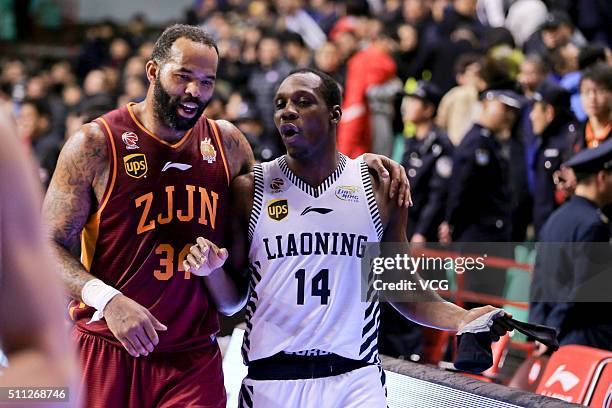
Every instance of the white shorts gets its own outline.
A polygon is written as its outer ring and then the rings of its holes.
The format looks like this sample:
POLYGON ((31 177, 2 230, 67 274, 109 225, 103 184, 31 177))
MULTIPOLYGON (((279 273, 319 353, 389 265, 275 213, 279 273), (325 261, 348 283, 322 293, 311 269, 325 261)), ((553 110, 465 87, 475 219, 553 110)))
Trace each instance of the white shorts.
POLYGON ((242 383, 238 407, 244 408, 387 408, 384 371, 378 366, 370 365, 335 376, 312 379, 286 380, 253 380, 246 377, 242 383))

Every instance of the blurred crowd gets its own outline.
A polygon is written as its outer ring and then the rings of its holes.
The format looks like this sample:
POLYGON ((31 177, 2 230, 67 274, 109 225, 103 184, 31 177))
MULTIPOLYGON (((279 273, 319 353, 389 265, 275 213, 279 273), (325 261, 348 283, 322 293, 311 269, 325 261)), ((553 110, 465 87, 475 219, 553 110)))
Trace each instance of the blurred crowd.
MULTIPOLYGON (((612 99, 611 36, 612 4, 597 0, 359 0, 279 0, 273 1, 197 0, 181 22, 203 26, 217 41, 220 57, 215 94, 205 112, 209 118, 231 120, 245 133, 259 161, 271 160, 283 153, 273 122, 273 96, 279 81, 295 67, 313 67, 332 75, 344 88, 343 117, 338 134, 338 149, 353 158, 368 150, 394 157, 406 167, 414 192, 415 207, 411 210, 410 239, 416 242, 441 240, 518 241, 534 237, 550 213, 565 200, 568 193, 558 186, 565 180, 560 164, 580 149, 594 147, 609 136, 612 99)), ((83 124, 116 107, 143 99, 148 89, 144 66, 151 54, 153 42, 164 27, 153 27, 139 14, 121 26, 110 20, 88 26, 71 57, 24 59, 3 55, 0 59, 0 104, 8 104, 18 121, 20 137, 24 147, 39 161, 41 182, 47 186, 64 141, 83 124)))

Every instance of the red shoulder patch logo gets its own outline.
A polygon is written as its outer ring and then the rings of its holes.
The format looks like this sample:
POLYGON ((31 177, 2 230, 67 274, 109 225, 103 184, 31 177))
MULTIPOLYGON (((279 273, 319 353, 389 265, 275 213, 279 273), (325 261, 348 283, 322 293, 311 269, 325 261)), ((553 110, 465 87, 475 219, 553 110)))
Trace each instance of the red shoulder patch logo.
POLYGON ((133 132, 124 132, 122 135, 122 139, 128 150, 140 149, 139 148, 137 144, 138 140, 138 136, 133 132))

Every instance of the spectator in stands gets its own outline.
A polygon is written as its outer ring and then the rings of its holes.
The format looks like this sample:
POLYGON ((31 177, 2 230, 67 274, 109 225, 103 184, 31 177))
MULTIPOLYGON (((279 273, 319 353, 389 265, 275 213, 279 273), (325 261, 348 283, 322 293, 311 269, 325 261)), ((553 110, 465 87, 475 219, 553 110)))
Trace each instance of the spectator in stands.
POLYGON ((55 93, 61 93, 63 87, 76 82, 76 78, 73 71, 69 61, 65 60, 60 60, 52 65, 49 72, 50 80, 50 85, 55 93))
POLYGON ((505 21, 505 26, 512 34, 517 45, 522 47, 527 40, 534 34, 545 20, 547 15, 547 8, 543 1, 539 0, 515 0, 509 7, 505 21))
POLYGON ((118 104, 119 106, 127 104, 129 102, 139 102, 144 100, 148 86, 142 79, 141 76, 131 76, 126 79, 123 88, 123 93, 118 99, 118 104))
POLYGON ((588 44, 580 49, 578 57, 578 64, 580 72, 577 73, 573 83, 575 90, 572 94, 571 101, 572 110, 577 119, 582 122, 586 121, 587 117, 582 104, 580 96, 579 87, 582 71, 592 66, 600 63, 605 64, 612 65, 612 53, 608 47, 598 44, 588 44))
POLYGON ((345 93, 342 109, 343 113, 338 132, 338 150, 350 157, 354 158, 372 149, 372 136, 370 126, 369 110, 366 99, 366 91, 373 85, 379 85, 395 77, 396 71, 396 65, 391 55, 395 44, 390 34, 384 31, 379 31, 374 39, 367 48, 355 54, 348 62, 345 93))
POLYGON ((238 116, 232 122, 240 129, 247 139, 253 150, 256 161, 258 162, 269 161, 274 153, 275 146, 271 146, 262 139, 263 131, 263 126, 260 114, 257 111, 253 104, 246 102, 242 102, 238 116))
POLYGON ((484 31, 485 27, 477 18, 477 10, 476 8, 477 0, 453 0, 452 5, 445 10, 444 18, 440 25, 440 31, 442 36, 450 37, 454 31, 462 27, 467 28, 476 35, 477 39, 482 39, 484 36, 484 31))
POLYGON ((42 184, 47 187, 55 168, 59 154, 63 139, 62 135, 52 132, 51 123, 51 113, 49 108, 45 101, 34 99, 25 99, 21 106, 18 121, 18 126, 19 136, 22 141, 35 158, 39 166, 39 177, 42 184))
POLYGON ((604 64, 597 64, 583 72, 580 84, 580 94, 583 106, 588 118, 580 129, 580 133, 575 150, 578 150, 586 147, 590 148, 598 146, 602 142, 610 137, 612 126, 612 66, 604 64))
POLYGON ((479 112, 479 93, 485 89, 486 83, 482 75, 484 60, 478 54, 463 54, 457 61, 455 65, 456 81, 458 85, 445 94, 441 100, 436 123, 439 127, 446 131, 451 141, 455 145, 459 145, 463 137, 473 123, 479 112))
POLYGON ((105 94, 103 95, 110 94, 110 85, 107 76, 103 70, 96 69, 89 72, 86 77, 84 81, 83 87, 84 93, 86 97, 91 97, 95 95, 105 94))
POLYGON ((111 42, 109 46, 109 54, 110 58, 109 65, 117 69, 122 70, 124 67, 131 53, 131 47, 128 41, 121 37, 115 37, 111 42))
POLYGON ((520 66, 519 74, 517 78, 524 96, 528 98, 531 98, 540 84, 545 80, 548 75, 550 70, 547 64, 543 58, 537 54, 531 54, 526 56, 520 66))
POLYGON ((576 8, 576 23, 589 41, 598 42, 604 44, 612 44, 612 34, 610 30, 610 21, 612 21, 612 6, 609 1, 589 0, 581 0, 575 2, 576 8))
POLYGON ((331 0, 322 0, 324 1, 311 2, 310 7, 311 7, 310 12, 326 35, 329 35, 331 30, 342 14, 343 3, 331 0))
MULTIPOLYGON (((282 58, 282 51, 279 38, 271 36, 264 36, 260 41, 257 48, 257 61, 258 63, 252 72, 248 82, 248 90, 254 95, 257 111, 260 112, 264 125, 264 138, 266 142, 271 141, 276 141, 278 145, 281 141, 277 136, 277 131, 273 121, 274 107, 271 102, 279 82, 281 78, 283 78, 294 68, 282 58)), ((280 153, 281 149, 279 145, 276 151, 280 153)))
POLYGON ((536 53, 545 58, 558 47, 570 41, 579 47, 585 45, 586 41, 580 32, 576 29, 567 13, 560 11, 553 11, 547 15, 545 20, 540 27, 540 29, 531 36, 524 45, 524 50, 526 54, 536 53))
MULTIPOLYGON (((302 68, 309 67, 312 62, 312 52, 306 45, 303 39, 299 34, 291 32, 287 32, 282 37, 283 51, 289 63, 295 67, 302 68)), ((325 44, 323 42, 319 48, 325 44)))
POLYGON ((342 57, 338 46, 334 43, 328 41, 321 46, 316 52, 314 58, 314 67, 319 70, 329 75, 337 81, 344 88, 346 72, 346 65, 342 63, 342 57))
POLYGON ((285 29, 298 34, 301 36, 310 49, 315 50, 319 48, 326 40, 326 35, 317 24, 314 20, 304 9, 304 5, 302 0, 276 0, 276 5, 278 9, 280 20, 283 24, 285 29))
POLYGON ((82 99, 82 89, 76 84, 71 84, 64 87, 61 94, 63 104, 65 105, 68 111, 74 111, 82 99))
MULTIPOLYGON (((431 59, 434 48, 439 39, 438 24, 434 19, 432 15, 432 5, 430 1, 420 0, 407 0, 403 2, 402 11, 403 23, 414 29, 415 33, 414 57, 416 66, 415 70, 424 69, 431 69, 431 59)), ((400 39, 405 41, 405 36, 402 32, 402 29, 398 28, 398 32, 400 39)), ((400 78, 405 81, 408 77, 413 76, 417 79, 422 78, 416 74, 404 77, 400 75, 400 78)), ((402 49, 406 51, 405 45, 402 49)))

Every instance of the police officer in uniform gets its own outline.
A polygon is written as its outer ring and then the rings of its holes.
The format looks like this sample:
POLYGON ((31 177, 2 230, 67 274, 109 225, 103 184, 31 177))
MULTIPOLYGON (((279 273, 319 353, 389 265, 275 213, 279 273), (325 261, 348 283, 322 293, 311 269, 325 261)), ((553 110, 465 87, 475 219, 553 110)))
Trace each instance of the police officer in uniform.
POLYGON ((510 148, 509 140, 512 126, 518 117, 522 104, 522 98, 511 90, 489 90, 483 94, 483 109, 476 123, 468 132, 454 152, 452 177, 450 181, 445 221, 439 227, 439 237, 441 242, 501 242, 510 241, 511 233, 511 192, 509 170, 510 148))
POLYGON ((560 167, 562 162, 566 160, 570 154, 572 140, 575 138, 576 126, 570 108, 570 102, 571 94, 563 88, 549 81, 544 81, 537 89, 533 96, 534 104, 530 114, 530 118, 534 132, 538 136, 533 170, 534 174, 533 221, 536 237, 549 216, 562 203, 562 199, 556 192, 556 187, 552 176, 560 167))
MULTIPOLYGON (((510 256, 509 249, 505 246, 490 246, 481 249, 463 243, 480 242, 510 242, 512 237, 512 213, 514 209, 510 167, 512 151, 511 130, 519 115, 522 104, 522 97, 510 90, 489 90, 482 94, 482 111, 475 123, 455 150, 453 158, 453 170, 450 182, 445 221, 439 226, 439 238, 441 243, 460 242, 454 249, 469 252, 486 252, 489 256, 506 257, 510 256)), ((502 296, 505 284, 505 270, 488 267, 480 271, 471 271, 465 277, 465 288, 470 291, 482 294, 502 296)))
POLYGON ((409 218, 407 235, 412 243, 437 241, 437 227, 443 219, 449 181, 452 173, 452 156, 454 148, 446 133, 434 124, 435 113, 442 96, 441 92, 437 86, 427 81, 418 81, 414 90, 406 94, 402 104, 402 114, 404 122, 411 122, 415 128, 414 136, 406 139, 402 164, 405 168, 412 188, 413 205, 409 212, 409 218))
MULTIPOLYGON (((609 221, 600 209, 612 202, 612 138, 602 143, 596 148, 583 150, 564 164, 573 169, 577 182, 575 195, 552 214, 541 230, 540 240, 543 244, 539 247, 531 289, 530 322, 556 327, 560 344, 579 344, 608 350, 612 350, 612 314, 604 312, 609 309, 609 303, 595 303, 610 299, 611 295, 609 283, 612 270, 609 221), (595 287, 591 282, 598 282, 607 273, 602 285, 595 287)), ((545 346, 538 344, 538 355, 547 351, 545 346)))

